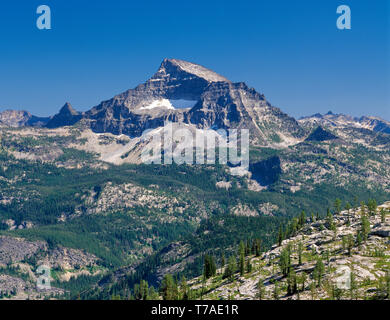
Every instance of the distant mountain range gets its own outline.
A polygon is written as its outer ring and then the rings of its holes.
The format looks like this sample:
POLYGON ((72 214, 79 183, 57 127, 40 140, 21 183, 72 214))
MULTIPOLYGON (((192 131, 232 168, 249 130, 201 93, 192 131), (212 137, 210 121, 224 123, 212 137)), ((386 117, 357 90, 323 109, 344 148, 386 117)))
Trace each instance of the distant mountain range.
POLYGON ((378 117, 364 116, 360 117, 360 118, 342 114, 335 114, 330 111, 328 113, 323 115, 318 113, 311 116, 299 118, 301 119, 299 121, 302 125, 307 126, 319 125, 329 127, 353 127, 357 128, 368 129, 377 132, 381 132, 390 134, 390 122, 385 120, 378 117))
POLYGON ((133 89, 128 90, 96 106, 85 112, 79 112, 72 108, 71 103, 66 103, 56 115, 46 118, 36 117, 25 111, 12 111, 8 110, 0 113, 0 124, 16 127, 25 126, 45 126, 49 128, 55 128, 73 125, 79 121, 97 133, 112 133, 116 135, 125 134, 132 138, 140 136, 144 130, 158 128, 168 121, 188 124, 200 129, 211 128, 245 128, 250 130, 252 144, 260 146, 284 146, 294 144, 305 137, 307 128, 317 125, 325 127, 350 127, 368 129, 377 132, 390 133, 390 122, 379 118, 369 117, 356 118, 346 115, 329 113, 324 115, 318 114, 309 117, 305 117, 297 121, 269 103, 264 96, 242 82, 234 83, 222 76, 200 65, 176 59, 164 59, 158 70, 149 80, 133 89))

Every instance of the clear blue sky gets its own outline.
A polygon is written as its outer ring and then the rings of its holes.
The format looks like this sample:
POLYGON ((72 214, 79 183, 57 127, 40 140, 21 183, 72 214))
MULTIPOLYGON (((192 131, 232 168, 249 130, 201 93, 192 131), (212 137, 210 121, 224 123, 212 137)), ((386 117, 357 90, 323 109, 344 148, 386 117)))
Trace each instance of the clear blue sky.
POLYGON ((145 81, 156 71, 163 58, 177 58, 201 64, 235 81, 243 81, 265 95, 272 104, 295 117, 331 110, 338 113, 346 113, 358 116, 365 114, 380 116, 390 120, 390 43, 389 0, 292 0, 280 1, 242 0, 236 1, 220 0, 110 1, 96 0, 20 1, 2 0, 0 11, 0 110, 7 108, 24 109, 41 116, 55 114, 67 100, 78 110, 86 110, 102 101, 145 81), (52 12, 52 31, 41 31, 36 28, 36 8, 42 4, 50 5, 52 12), (342 4, 350 5, 352 12, 352 31, 336 29, 336 8, 342 4))

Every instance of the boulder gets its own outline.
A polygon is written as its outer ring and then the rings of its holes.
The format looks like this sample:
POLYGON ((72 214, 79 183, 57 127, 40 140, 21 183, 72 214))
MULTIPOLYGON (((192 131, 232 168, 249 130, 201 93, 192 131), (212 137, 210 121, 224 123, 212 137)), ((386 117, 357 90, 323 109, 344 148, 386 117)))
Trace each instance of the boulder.
POLYGON ((390 225, 382 225, 374 227, 370 233, 370 235, 374 235, 382 237, 390 237, 390 225))

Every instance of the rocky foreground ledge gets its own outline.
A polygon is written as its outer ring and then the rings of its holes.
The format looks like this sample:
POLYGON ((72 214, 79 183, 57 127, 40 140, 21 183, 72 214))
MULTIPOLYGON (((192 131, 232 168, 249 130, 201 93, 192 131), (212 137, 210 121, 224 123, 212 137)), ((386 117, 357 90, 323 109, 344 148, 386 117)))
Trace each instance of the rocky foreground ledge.
POLYGON ((243 275, 236 273, 233 277, 224 279, 222 269, 218 270, 217 275, 204 282, 202 278, 193 279, 190 283, 192 289, 203 290, 203 299, 218 299, 251 300, 256 299, 275 300, 364 299, 389 299, 390 287, 390 202, 386 202, 370 214, 367 206, 343 211, 325 219, 315 221, 315 218, 307 219, 305 224, 297 234, 278 245, 274 245, 270 251, 263 253, 260 257, 250 256, 246 257, 246 266, 249 259, 252 269, 249 273, 245 270, 243 275))

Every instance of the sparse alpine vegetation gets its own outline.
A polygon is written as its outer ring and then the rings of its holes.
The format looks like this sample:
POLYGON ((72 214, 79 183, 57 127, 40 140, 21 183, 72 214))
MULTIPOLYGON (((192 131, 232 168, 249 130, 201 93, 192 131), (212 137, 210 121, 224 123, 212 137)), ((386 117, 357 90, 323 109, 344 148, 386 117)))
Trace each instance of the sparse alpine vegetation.
POLYGON ((319 219, 314 215, 307 217, 303 214, 298 218, 293 220, 279 235, 279 242, 270 249, 257 257, 254 246, 247 250, 242 242, 236 255, 223 259, 219 268, 213 273, 205 273, 202 277, 187 281, 188 290, 194 298, 213 299, 242 299, 275 300, 282 299, 321 300, 390 299, 390 201, 377 207, 374 200, 367 205, 363 203, 359 208, 352 208, 347 204, 347 209, 333 214, 329 212, 325 219, 319 219), (283 240, 286 234, 288 239, 283 240))

